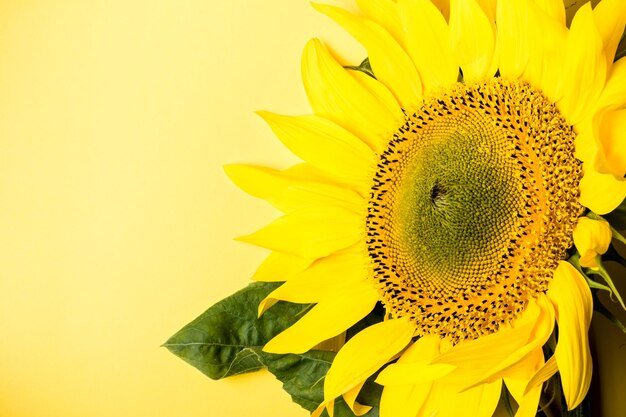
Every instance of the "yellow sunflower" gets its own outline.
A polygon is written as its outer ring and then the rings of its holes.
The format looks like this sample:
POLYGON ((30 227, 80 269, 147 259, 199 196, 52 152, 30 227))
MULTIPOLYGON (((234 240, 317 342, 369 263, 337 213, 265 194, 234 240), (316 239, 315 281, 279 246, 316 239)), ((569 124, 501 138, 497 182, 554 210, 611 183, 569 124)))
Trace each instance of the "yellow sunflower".
POLYGON ((543 382, 559 371, 567 406, 572 409, 584 400, 593 373, 587 335, 592 312, 592 296, 580 268, 601 268, 599 256, 607 250, 613 230, 600 216, 614 211, 626 197, 626 60, 613 61, 626 21, 626 1, 604 0, 594 9, 586 3, 567 27, 563 0, 358 0, 361 15, 321 3, 313 6, 340 24, 367 49, 370 67, 344 68, 318 39, 311 40, 304 50, 301 76, 314 114, 294 117, 260 112, 280 140, 305 162, 285 170, 243 165, 227 165, 227 174, 245 192, 267 200, 286 214, 242 240, 272 250, 253 279, 285 282, 260 303, 259 315, 279 300, 316 304, 306 315, 263 347, 271 353, 302 353, 346 331, 382 302, 386 319, 359 332, 340 349, 324 381, 324 401, 312 415, 319 416, 325 407, 331 416, 335 399, 342 396, 357 416, 369 411, 355 400, 365 381, 386 365, 375 380, 384 387, 380 405, 381 417, 452 416, 492 416, 504 384, 519 405, 516 416, 535 416, 543 382), (542 347, 558 333, 554 354, 545 357, 542 347), (580 258, 576 266, 566 260, 576 252, 580 258))

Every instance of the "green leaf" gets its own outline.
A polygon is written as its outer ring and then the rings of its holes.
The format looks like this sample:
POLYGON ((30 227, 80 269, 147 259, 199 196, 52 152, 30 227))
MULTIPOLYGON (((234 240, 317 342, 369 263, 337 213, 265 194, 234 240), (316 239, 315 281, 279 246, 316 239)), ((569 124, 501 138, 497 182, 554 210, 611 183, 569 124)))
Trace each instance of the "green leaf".
MULTIPOLYGON (((336 352, 315 350, 300 354, 290 354, 282 355, 263 352, 262 347, 273 337, 297 321, 312 306, 279 302, 263 314, 262 318, 257 318, 257 306, 280 283, 253 283, 242 290, 217 303, 170 338, 163 346, 214 380, 266 368, 279 380, 283 383, 284 390, 290 394, 293 401, 309 411, 315 410, 324 398, 323 388, 325 377, 335 357, 336 352)), ((366 417, 378 417, 378 406, 382 387, 368 380, 358 398, 359 402, 373 407, 366 417)), ((342 398, 336 400, 335 417, 355 417, 342 398)))
POLYGON ((370 64, 369 58, 365 58, 361 63, 359 66, 345 66, 344 68, 362 72, 370 76, 375 79, 376 79, 374 73, 370 64))
POLYGON ((274 336, 294 323, 309 309, 311 305, 305 305, 280 302, 266 312, 261 318, 257 318, 257 307, 260 301, 280 284, 274 283, 252 283, 247 287, 217 303, 171 337, 164 345, 171 352, 213 379, 217 379, 261 369, 265 363, 261 353, 262 347, 274 336))

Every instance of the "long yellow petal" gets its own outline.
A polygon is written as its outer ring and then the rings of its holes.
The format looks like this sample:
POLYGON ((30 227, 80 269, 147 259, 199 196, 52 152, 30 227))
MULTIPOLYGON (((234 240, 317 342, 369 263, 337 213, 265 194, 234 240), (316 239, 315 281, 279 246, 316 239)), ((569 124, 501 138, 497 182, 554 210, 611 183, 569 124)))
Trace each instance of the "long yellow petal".
POLYGON ((334 402, 335 398, 351 390, 374 373, 391 358, 407 346, 411 340, 415 329, 412 323, 407 318, 399 318, 381 322, 364 329, 347 342, 337 355, 326 376, 324 388, 325 403, 327 407, 334 402))
POLYGON ((495 37, 492 24, 479 5, 475 0, 450 0, 450 25, 452 44, 456 57, 457 62, 459 63, 466 81, 480 80, 490 78, 493 74, 489 73, 494 55, 495 37))
POLYGON ((528 39, 533 43, 529 51, 528 62, 524 70, 523 77, 529 81, 535 87, 540 89, 552 102, 556 102, 563 97, 563 85, 562 78, 563 74, 564 46, 567 40, 568 31, 564 24, 560 23, 549 15, 534 2, 530 1, 524 6, 528 8, 528 25, 526 30, 528 39))
POLYGON ((356 402, 357 397, 363 386, 365 382, 365 381, 359 384, 349 391, 343 394, 344 400, 349 407, 356 416, 360 416, 365 414, 370 411, 373 407, 363 405, 356 402))
POLYGON ((354 182, 351 186, 346 183, 339 185, 325 183, 323 178, 310 177, 315 180, 302 179, 295 175, 292 169, 281 171, 263 167, 235 164, 224 166, 225 171, 233 183, 250 195, 267 200, 273 206, 286 213, 314 205, 323 205, 338 206, 357 213, 361 213, 364 207, 364 200, 362 195, 366 195, 370 187, 364 183, 358 184, 354 182))
POLYGON ((593 268, 599 267, 597 256, 603 254, 607 251, 612 239, 612 233, 611 228, 608 222, 604 220, 596 220, 586 217, 580 217, 573 232, 574 243, 578 251, 581 255, 580 260, 580 265, 584 267, 593 268))
POLYGON ((307 43, 303 54, 302 65, 302 73, 304 86, 311 105, 315 113, 333 121, 355 134, 369 145, 374 151, 382 151, 397 128, 403 124, 404 116, 401 111, 394 114, 382 103, 366 89, 362 86, 331 56, 329 52, 318 40, 314 39, 307 43))
MULTIPOLYGON (((522 373, 526 372, 528 377, 537 369, 527 369, 528 364, 534 363, 535 357, 537 353, 546 342, 552 333, 554 327, 555 317, 554 309, 547 297, 543 295, 535 301, 540 309, 540 313, 537 317, 532 331, 529 335, 525 344, 510 352, 505 358, 489 367, 487 371, 473 383, 468 386, 473 387, 486 382, 492 382, 504 375, 514 375, 518 376, 522 373)), ((525 336, 520 335, 521 339, 525 336)))
POLYGON ((590 163, 585 163, 583 166, 584 175, 579 184, 580 192, 580 203, 594 212, 601 215, 609 213, 619 206, 622 201, 626 198, 626 180, 616 177, 612 174, 608 173, 599 173, 590 163))
POLYGON ((538 5, 541 10, 550 18, 562 26, 565 26, 566 22, 566 16, 564 4, 564 0, 534 0, 534 3, 538 5))
POLYGON ((456 417, 466 415, 467 410, 472 410, 472 417, 491 417, 496 409, 501 394, 502 380, 497 381, 479 386, 459 393, 447 401, 442 401, 439 410, 438 417, 456 417))
POLYGON ((257 113, 267 122, 273 131, 283 144, 295 154, 312 165, 331 174, 345 181, 360 184, 369 184, 371 167, 374 160, 374 155, 372 151, 366 144, 353 134, 330 120, 315 115, 299 116, 285 116, 267 112, 257 113))
POLYGON ((499 62, 499 71, 503 77, 516 79, 520 77, 528 63, 531 52, 538 48, 536 41, 532 36, 535 32, 529 29, 530 9, 529 11, 530 2, 527 0, 499 0, 497 4, 497 19, 498 27, 496 43, 497 54, 499 62))
POLYGON ((433 335, 428 335, 419 339, 410 346, 402 355, 397 363, 387 366, 377 377, 376 382, 384 386, 393 385, 410 385, 427 383, 446 375, 457 367, 446 364, 429 364, 439 353, 440 337, 433 335))
POLYGON ((315 261, 310 267, 294 276, 278 288, 270 293, 259 305, 259 316, 275 301, 282 300, 297 303, 317 303, 334 296, 338 293, 345 293, 353 289, 355 290, 363 286, 372 288, 372 282, 367 278, 366 261, 360 247, 355 247, 315 261))
POLYGON ((393 114, 400 114, 402 111, 398 102, 394 96, 385 85, 375 79, 369 75, 361 71, 349 69, 348 73, 368 91, 384 106, 393 114))
POLYGON ((603 0, 593 9, 594 20, 604 44, 603 52, 607 61, 607 67, 610 67, 613 62, 617 48, 623 33, 626 22, 626 3, 622 0, 603 0))
POLYGON ((406 33, 406 48, 420 74, 425 92, 448 86, 456 82, 459 74, 459 66, 455 59, 455 55, 451 45, 450 29, 444 17, 434 4, 429 0, 400 0, 398 4, 402 20, 402 24, 406 33))
POLYGON ((613 174, 619 177, 623 177, 626 173, 626 135, 623 133, 626 132, 626 110, 621 110, 606 112, 599 125, 599 140, 601 144, 604 158, 600 167, 613 174))
POLYGON ((527 393, 524 392, 527 381, 505 378, 504 381, 508 389, 512 394, 519 406, 514 417, 536 417, 539 406, 539 402, 542 390, 541 385, 535 387, 527 393))
POLYGON ((507 326, 494 333, 472 340, 461 342, 435 359, 433 363, 445 363, 467 368, 469 364, 472 368, 486 371, 501 363, 505 363, 507 358, 526 345, 536 327, 538 321, 544 313, 537 303, 529 303, 525 311, 513 326, 507 326))
POLYGON ((278 252, 272 252, 259 266, 252 278, 254 281, 271 282, 279 282, 288 280, 302 271, 309 267, 313 260, 289 254, 278 252))
POLYGON ((425 384, 405 385, 395 385, 385 386, 382 393, 380 401, 380 416, 387 417, 415 417, 422 405, 429 396, 432 384, 426 383, 425 384))
MULTIPOLYGON (((263 350, 272 353, 304 353, 323 341, 336 336, 346 330, 367 315, 374 307, 378 300, 378 292, 371 287, 362 286, 346 293, 340 293, 317 304, 298 321, 290 327, 276 336, 265 345, 263 350)), ((355 386, 351 386, 343 392, 337 394, 337 396, 342 394, 355 386)))
POLYGON ((559 371, 555 356, 553 355, 539 368, 529 380, 523 393, 526 394, 538 387, 541 388, 542 384, 559 371))
POLYGON ((564 261, 560 261, 547 293, 556 307, 559 332, 558 341, 554 356, 559 369, 565 398, 569 409, 573 409, 582 402, 589 389, 592 373, 592 361, 589 347, 588 334, 593 308, 593 301, 589 287, 578 271, 570 264, 564 261))
POLYGON ((362 239, 362 220, 360 216, 353 212, 338 208, 320 206, 306 208, 289 213, 281 217, 254 233, 237 238, 238 240, 276 251, 288 253, 306 258, 315 259, 326 256, 337 251, 353 245, 362 239))
POLYGON ((413 63, 406 53, 390 34, 377 24, 370 20, 359 17, 348 12, 341 8, 323 4, 313 3, 314 7, 334 20, 345 29, 366 48, 372 69, 378 79, 392 91, 403 108, 413 108, 421 102, 422 90, 419 75, 413 63))
POLYGON ((290 181, 289 177, 285 172, 265 167, 240 164, 229 164, 224 166, 225 172, 232 182, 245 192, 255 197, 267 200, 279 194, 289 185, 290 181))
POLYGON ((569 123, 575 125, 579 123, 586 117, 592 116, 590 110, 594 108, 605 84, 607 72, 607 64, 603 49, 602 39, 595 24, 591 4, 587 3, 580 8, 573 19, 565 47, 565 56, 563 80, 563 98, 557 104, 569 123))
POLYGON ((394 0, 357 0, 357 4, 367 17, 377 23, 390 33, 400 45, 404 46, 404 35, 397 5, 394 0))
POLYGON ((362 215, 366 207, 366 200, 361 196, 369 187, 361 189, 359 193, 348 188, 333 185, 317 183, 301 183, 288 186, 282 193, 268 200, 280 210, 286 213, 306 208, 312 206, 328 206, 339 207, 353 212, 362 215))
POLYGON ((602 110, 611 110, 619 108, 626 104, 626 57, 624 57, 615 62, 611 68, 604 88, 597 102, 595 111, 596 113, 602 110))

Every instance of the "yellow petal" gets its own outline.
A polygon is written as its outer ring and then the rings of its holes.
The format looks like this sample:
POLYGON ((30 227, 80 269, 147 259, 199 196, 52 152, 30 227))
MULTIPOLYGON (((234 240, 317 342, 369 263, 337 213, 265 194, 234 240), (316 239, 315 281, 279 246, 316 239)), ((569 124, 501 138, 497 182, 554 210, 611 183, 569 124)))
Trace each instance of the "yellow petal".
POLYGON ((388 87, 394 94, 403 108, 412 108, 421 102, 422 92, 419 75, 413 63, 406 53, 390 34, 377 24, 370 20, 356 16, 338 7, 313 3, 314 7, 334 20, 345 29, 366 48, 372 69, 377 79, 388 87))
POLYGON ((363 405, 356 402, 356 399, 363 386, 365 382, 365 381, 359 384, 349 391, 343 394, 344 400, 349 407, 356 416, 360 416, 365 414, 370 411, 373 407, 363 405))
POLYGON ((441 13, 429 0, 400 0, 398 3, 403 25, 406 32, 406 48, 421 76, 424 89, 430 91, 439 87, 444 87, 456 83, 459 73, 459 66, 455 59, 454 53, 451 46, 451 37, 448 25, 441 13))
POLYGON ((580 8, 573 19, 565 47, 565 57, 563 79, 563 98, 557 103, 559 108, 568 121, 574 125, 579 123, 586 117, 592 117, 591 110, 595 105, 605 84, 607 72, 607 64, 603 49, 602 39, 595 25, 591 4, 587 3, 580 8))
POLYGON ((563 74, 564 48, 567 38, 568 30, 564 25, 548 15, 534 2, 529 2, 525 5, 528 9, 528 15, 527 38, 533 46, 529 49, 528 62, 524 70, 523 77, 529 81, 534 86, 541 89, 552 102, 556 102, 563 97, 563 84, 562 80, 563 74))
POLYGON ((345 183, 340 186, 321 182, 326 180, 320 177, 311 177, 312 180, 302 179, 295 175, 292 169, 281 171, 269 168, 236 164, 224 166, 225 171, 233 183, 250 195, 267 200, 275 207, 286 213, 313 205, 325 205, 338 206, 360 214, 364 207, 364 199, 360 196, 366 194, 369 190, 369 186, 363 183, 350 186, 345 183))
POLYGON ((456 57, 456 61, 459 63, 466 81, 480 80, 490 78, 493 74, 489 73, 494 55, 495 37, 492 25, 487 16, 475 0, 450 0, 450 25, 452 44, 456 57))
POLYGON ((254 233, 237 238, 238 240, 276 251, 292 254, 306 258, 315 259, 326 256, 337 251, 353 245, 362 239, 363 229, 361 217, 352 212, 339 208, 319 206, 302 209, 286 214, 254 233))
POLYGON ((497 54, 499 62, 499 70, 502 76, 508 78, 519 78, 522 74, 529 60, 530 53, 536 49, 536 40, 531 36, 535 32, 529 29, 529 16, 530 12, 529 8, 530 2, 527 0, 500 0, 497 4, 497 19, 498 27, 496 44, 497 54))
POLYGON ((624 27, 626 24, 626 3, 622 0, 603 0, 597 5, 593 11, 594 16, 594 20, 603 41, 604 46, 603 50, 607 63, 607 67, 610 67, 613 62, 618 45, 624 31, 624 27))
POLYGON ((610 244, 612 237, 612 233, 611 228, 608 222, 604 220, 596 220, 585 217, 579 218, 574 230, 573 235, 575 245, 578 251, 581 255, 580 260, 580 265, 584 267, 595 268, 599 266, 596 257, 606 252, 610 244))
POLYGON ((402 28, 401 20, 396 2, 392 0, 357 0, 357 4, 367 17, 377 23, 390 33, 399 44, 403 46, 404 40, 404 34, 402 28))
POLYGON ((408 385, 395 385, 385 386, 382 393, 380 401, 380 416, 397 417, 415 417, 418 412, 430 393, 431 385, 429 382, 424 384, 408 385))
POLYGON ((315 113, 333 121, 355 134, 369 145, 373 150, 378 151, 382 150, 391 136, 403 122, 404 116, 401 112, 393 113, 382 103, 366 89, 359 84, 330 54, 326 48, 317 40, 313 40, 306 44, 303 56, 302 69, 303 82, 311 105, 315 113))
POLYGON ((441 13, 447 21, 449 20, 450 12, 450 0, 432 0, 432 3, 439 9, 441 13))
POLYGON ((566 16, 564 4, 564 0, 533 0, 545 14, 563 27, 566 23, 566 16))
POLYGON ((553 355, 539 368, 528 382, 524 391, 524 394, 526 394, 538 387, 541 388, 542 384, 553 376, 559 370, 558 367, 555 356, 553 355))
POLYGON ((259 316, 276 301, 281 300, 297 303, 317 303, 334 296, 338 293, 345 293, 363 286, 372 286, 371 280, 367 279, 366 261, 360 247, 356 247, 316 260, 311 266, 297 274, 269 294, 259 305, 259 316))
POLYGON ((370 188, 361 188, 360 193, 344 187, 326 184, 316 183, 298 183, 289 186, 284 189, 282 193, 270 199, 269 202, 283 212, 287 213, 311 206, 330 206, 339 207, 354 212, 361 216, 366 208, 366 201, 361 195, 370 188))
MULTIPOLYGON (((455 365, 459 367, 469 367, 486 371, 501 363, 505 363, 507 358, 526 345, 532 335, 537 323, 545 312, 537 303, 529 303, 525 311, 513 326, 507 326, 494 333, 471 340, 459 343, 452 348, 435 359, 433 363, 445 363, 455 365)), ((467 381, 472 383, 477 381, 467 381)))
POLYGON ((439 353, 440 337, 433 335, 428 335, 419 339, 408 348, 402 355, 397 363, 387 366, 377 377, 376 382, 384 386, 393 385, 410 385, 427 383, 440 378, 448 374, 457 367, 447 364, 429 364, 439 353))
POLYGON ((620 59, 613 64, 607 78, 606 84, 597 103, 595 112, 607 109, 616 109, 626 104, 626 57, 620 59))
POLYGON ((588 334, 593 308, 593 301, 589 287, 578 271, 568 262, 560 261, 547 293, 555 305, 559 332, 558 341, 554 356, 559 369, 564 393, 569 411, 581 403, 588 391, 590 385, 592 372, 592 361, 589 348, 588 334))
POLYGON ((602 148, 602 153, 604 158, 600 167, 619 177, 623 177, 626 173, 626 133, 626 110, 622 110, 624 109, 605 113, 599 125, 599 138, 602 148))
POLYGON ((491 366, 479 379, 468 387, 473 387, 482 383, 494 381, 504 375, 509 375, 514 374, 519 375, 525 372, 529 375, 533 373, 536 369, 528 369, 527 366, 532 365, 536 354, 547 341, 552 333, 554 327, 555 315, 554 308, 546 297, 542 295, 535 301, 531 301, 531 303, 536 303, 539 308, 539 316, 533 314, 529 317, 522 317, 520 322, 530 319, 535 321, 534 327, 525 344, 510 352, 505 358, 491 366))
POLYGON ((348 70, 349 74, 377 99, 378 101, 388 109, 391 114, 400 114, 402 111, 398 102, 394 96, 387 87, 369 75, 361 71, 355 70, 348 70))
MULTIPOLYGON (((298 321, 290 327, 276 336, 265 345, 263 350, 272 353, 304 353, 323 341, 336 336, 346 330, 367 315, 374 307, 378 299, 378 292, 371 286, 361 286, 346 293, 340 293, 317 304, 298 321)), ((343 394, 346 390, 336 395, 343 394)))
POLYGON ((512 394, 519 406, 518 410, 516 412, 515 417, 536 417, 539 406, 539 402, 542 390, 541 385, 535 387, 527 393, 524 393, 527 382, 528 381, 505 378, 505 383, 508 389, 512 394))
POLYGON ((412 323, 406 318, 399 318, 381 322, 364 329, 347 342, 337 355, 326 376, 324 388, 325 403, 328 405, 332 404, 334 399, 352 389, 364 381, 406 346, 412 338, 415 329, 412 323))
POLYGON ((604 113, 598 113, 577 126, 578 134, 575 140, 575 156, 580 160, 586 163, 595 164, 598 159, 604 159, 601 154, 602 150, 601 143, 599 138, 600 134, 600 123, 604 117, 604 113))
POLYGON ((467 410, 472 410, 472 417, 491 417, 496 409, 501 393, 501 389, 502 383, 500 379, 492 383, 485 384, 457 394, 454 398, 444 402, 440 405, 440 410, 437 416, 442 417, 456 417, 466 415, 467 410))
POLYGON ((369 184, 371 166, 375 157, 372 150, 356 136, 335 123, 322 117, 312 115, 302 116, 286 116, 265 112, 257 113, 267 122, 273 131, 283 144, 295 154, 312 165, 331 174, 345 181, 360 184, 369 184))
POLYGON ((495 24, 496 18, 496 17, 497 0, 477 0, 478 3, 490 22, 494 22, 495 24))
POLYGON ((599 173, 590 163, 585 163, 583 166, 584 175, 579 184, 580 190, 580 203, 594 212, 601 215, 609 213, 619 206, 622 201, 626 198, 626 180, 618 178, 611 174, 599 173))
POLYGON ((286 281, 300 272, 309 267, 313 260, 289 254, 278 252, 272 252, 259 266, 252 278, 254 281, 271 282, 275 282, 286 281))
POLYGON ((289 177, 285 173, 277 170, 265 167, 239 164, 229 164, 224 166, 224 170, 232 182, 245 192, 255 197, 267 200, 279 194, 289 185, 290 181, 289 177))
MULTIPOLYGON (((531 379, 534 375, 545 363, 543 351, 543 346, 539 346, 522 360, 514 366, 508 368, 501 374, 505 378, 510 378, 527 382, 531 379)), ((548 301, 548 303, 552 303, 548 301)))

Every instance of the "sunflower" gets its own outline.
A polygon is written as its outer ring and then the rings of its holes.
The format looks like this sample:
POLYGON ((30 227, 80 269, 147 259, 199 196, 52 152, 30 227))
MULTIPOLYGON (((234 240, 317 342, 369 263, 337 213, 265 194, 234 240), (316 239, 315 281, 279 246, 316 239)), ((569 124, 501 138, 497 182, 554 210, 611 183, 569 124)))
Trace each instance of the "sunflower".
POLYGON ((358 332, 341 347, 324 381, 324 401, 312 414, 332 413, 335 399, 342 396, 357 416, 369 410, 355 401, 361 387, 373 374, 384 387, 379 408, 381 417, 454 416, 492 416, 504 385, 519 405, 517 416, 535 415, 544 382, 559 372, 568 409, 578 406, 589 389, 592 367, 587 334, 594 306, 585 269, 598 270, 615 232, 602 216, 615 211, 626 196, 626 60, 613 61, 626 21, 626 4, 621 0, 603 0, 594 10, 589 3, 579 9, 568 28, 562 0, 437 0, 358 0, 359 15, 330 5, 313 5, 342 26, 367 49, 368 59, 361 67, 343 67, 319 40, 313 39, 305 46, 301 72, 313 114, 298 117, 259 112, 285 146, 305 162, 284 170, 242 165, 227 165, 227 175, 248 194, 268 200, 285 215, 241 240, 272 250, 253 278, 262 281, 285 281, 259 304, 259 315, 278 301, 316 304, 307 314, 264 346, 270 353, 302 353, 346 331, 382 304, 385 319, 358 332), (542 348, 554 340, 554 350, 542 348))

